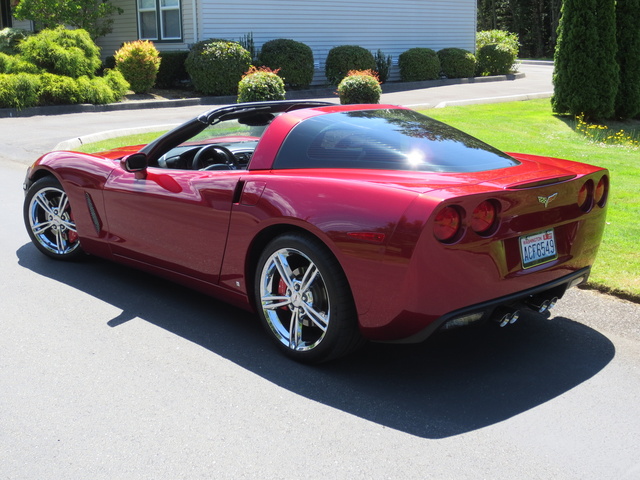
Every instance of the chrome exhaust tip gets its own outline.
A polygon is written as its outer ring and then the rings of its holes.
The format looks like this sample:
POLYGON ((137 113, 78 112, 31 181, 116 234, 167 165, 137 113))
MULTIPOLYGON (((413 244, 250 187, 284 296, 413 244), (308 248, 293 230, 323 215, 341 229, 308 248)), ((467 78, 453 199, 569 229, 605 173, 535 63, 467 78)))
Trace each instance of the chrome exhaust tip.
POLYGON ((515 323, 518 319, 520 315, 520 311, 516 309, 516 311, 506 313, 501 317, 498 320, 499 325, 500 327, 504 327, 507 325, 515 323))

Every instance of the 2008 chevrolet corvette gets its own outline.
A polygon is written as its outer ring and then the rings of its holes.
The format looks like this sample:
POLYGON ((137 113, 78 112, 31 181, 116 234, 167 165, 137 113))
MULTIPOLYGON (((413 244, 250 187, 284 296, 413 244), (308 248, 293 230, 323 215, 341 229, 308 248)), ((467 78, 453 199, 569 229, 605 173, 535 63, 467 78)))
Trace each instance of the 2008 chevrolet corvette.
POLYGON ((213 109, 170 131, 146 146, 125 147, 93 155, 63 151, 49 152, 30 166, 25 183, 24 221, 35 247, 55 259, 73 259, 86 254, 107 258, 157 274, 258 313, 269 335, 287 355, 304 362, 319 362, 345 355, 367 339, 377 341, 420 342, 436 331, 496 319, 502 326, 514 322, 525 308, 544 312, 569 288, 586 282, 603 234, 610 177, 606 169, 559 159, 501 152, 468 135, 407 108, 387 105, 335 105, 322 102, 283 101, 233 105, 213 109))

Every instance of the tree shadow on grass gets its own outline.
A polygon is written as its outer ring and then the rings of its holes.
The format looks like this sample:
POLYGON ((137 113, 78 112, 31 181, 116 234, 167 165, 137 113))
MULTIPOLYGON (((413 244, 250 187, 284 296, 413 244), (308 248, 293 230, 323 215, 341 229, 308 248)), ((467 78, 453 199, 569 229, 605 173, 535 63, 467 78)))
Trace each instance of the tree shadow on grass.
POLYGON ((471 328, 436 335, 421 345, 403 345, 370 344, 351 356, 320 366, 304 366, 285 358, 273 346, 254 315, 171 283, 128 268, 96 259, 78 263, 65 263, 48 260, 29 243, 17 251, 19 264, 37 274, 62 283, 120 309, 122 313, 106 322, 114 328, 131 319, 140 318, 211 351, 289 391, 372 422, 420 437, 436 439, 462 434, 498 423, 551 400, 596 375, 614 358, 615 349, 612 343, 600 333, 568 318, 556 318, 549 322, 539 315, 530 315, 508 328, 471 328))

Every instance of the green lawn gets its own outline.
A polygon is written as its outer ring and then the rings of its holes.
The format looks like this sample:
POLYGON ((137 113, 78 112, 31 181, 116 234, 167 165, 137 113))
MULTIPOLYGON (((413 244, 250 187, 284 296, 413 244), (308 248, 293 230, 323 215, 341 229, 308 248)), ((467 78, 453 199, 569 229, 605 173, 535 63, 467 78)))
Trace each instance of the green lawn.
MULTIPOLYGON (((548 99, 530 101, 456 107, 423 111, 427 115, 450 124, 473 135, 502 150, 559 157, 589 163, 608 168, 611 173, 611 191, 606 229, 602 245, 589 282, 598 289, 640 299, 640 255, 637 242, 640 238, 640 148, 605 145, 586 139, 583 134, 574 130, 576 123, 572 118, 553 116, 548 99)), ((632 140, 637 140, 640 130, 640 121, 606 123, 614 131, 624 130, 632 140)))
MULTIPOLYGON (((585 138, 584 134, 575 131, 576 120, 552 115, 548 99, 530 101, 431 109, 422 113, 455 126, 503 150, 508 151, 552 156, 594 164, 610 169, 612 183, 607 222, 604 238, 590 281, 591 285, 601 290, 622 295, 636 300, 640 299, 640 256, 637 243, 640 239, 640 148, 603 145, 585 138)), ((157 137, 159 132, 114 139, 83 146, 83 151, 92 153, 124 145, 145 144, 157 137)), ((624 129, 625 135, 637 140, 640 136, 640 121, 606 124, 615 131, 624 129)))

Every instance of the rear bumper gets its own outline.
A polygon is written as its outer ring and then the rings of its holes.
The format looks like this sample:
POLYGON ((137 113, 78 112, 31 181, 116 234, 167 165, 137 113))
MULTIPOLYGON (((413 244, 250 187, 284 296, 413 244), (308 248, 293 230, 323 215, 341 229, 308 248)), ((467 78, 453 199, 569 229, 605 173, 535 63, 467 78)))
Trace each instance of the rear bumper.
POLYGON ((551 296, 561 298, 568 288, 582 284, 586 282, 590 274, 591 267, 585 267, 573 273, 544 284, 525 290, 453 311, 442 316, 414 335, 401 339, 389 341, 383 343, 418 343, 424 341, 435 332, 451 321, 476 314, 481 314, 480 320, 486 320, 493 317, 495 311, 501 308, 511 308, 524 305, 533 298, 551 296))

